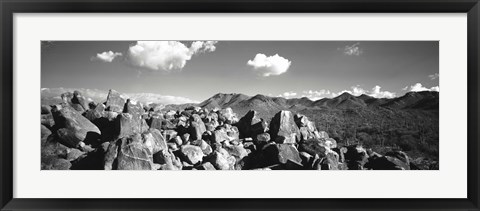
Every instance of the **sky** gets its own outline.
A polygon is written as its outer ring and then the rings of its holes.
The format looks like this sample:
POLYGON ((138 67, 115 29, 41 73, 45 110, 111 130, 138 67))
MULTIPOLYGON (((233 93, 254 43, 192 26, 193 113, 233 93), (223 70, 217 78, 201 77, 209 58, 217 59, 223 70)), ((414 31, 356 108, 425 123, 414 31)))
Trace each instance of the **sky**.
POLYGON ((182 100, 178 103, 193 102, 200 102, 218 93, 240 93, 252 96, 259 94, 289 98, 308 97, 314 101, 325 97, 332 98, 344 92, 348 92, 355 95, 365 94, 376 97, 396 98, 410 91, 439 90, 439 43, 435 41, 42 41, 41 46, 41 88, 83 88, 105 90, 114 89, 122 93, 153 93, 151 95, 177 97, 182 100))

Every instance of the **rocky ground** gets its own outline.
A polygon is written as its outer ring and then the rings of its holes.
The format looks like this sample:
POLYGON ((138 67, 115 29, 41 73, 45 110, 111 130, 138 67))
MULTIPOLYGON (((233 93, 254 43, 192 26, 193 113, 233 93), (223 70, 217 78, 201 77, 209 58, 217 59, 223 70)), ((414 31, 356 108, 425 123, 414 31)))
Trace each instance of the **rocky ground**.
POLYGON ((149 107, 122 98, 118 92, 110 90, 105 103, 88 102, 78 91, 61 94, 62 103, 53 105, 41 105, 41 170, 96 170, 100 169, 111 170, 395 170, 438 169, 438 163, 414 163, 405 152, 397 150, 388 151, 382 155, 359 145, 341 145, 341 141, 330 138, 326 132, 317 130, 315 124, 306 116, 286 110, 279 111, 270 119, 261 119, 256 111, 252 110, 239 118, 231 108, 219 109, 210 109, 192 106, 179 110, 168 110, 159 106, 149 107))

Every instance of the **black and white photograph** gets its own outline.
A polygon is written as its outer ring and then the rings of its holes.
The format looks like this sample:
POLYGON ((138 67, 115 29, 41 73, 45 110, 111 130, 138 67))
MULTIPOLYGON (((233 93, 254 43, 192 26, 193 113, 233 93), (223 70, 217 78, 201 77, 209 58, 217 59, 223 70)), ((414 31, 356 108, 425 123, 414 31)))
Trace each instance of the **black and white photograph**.
POLYGON ((66 41, 44 40, 41 44, 41 170, 439 170, 439 41, 366 41, 362 40, 334 41, 243 41, 237 40, 213 41, 199 40, 66 41))

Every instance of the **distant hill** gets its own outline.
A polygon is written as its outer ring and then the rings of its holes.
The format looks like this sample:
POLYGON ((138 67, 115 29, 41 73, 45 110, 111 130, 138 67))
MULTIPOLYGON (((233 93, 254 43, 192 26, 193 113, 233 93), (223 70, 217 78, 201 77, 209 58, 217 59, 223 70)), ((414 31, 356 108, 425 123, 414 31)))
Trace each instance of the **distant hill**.
POLYGON ((404 109, 438 110, 439 100, 439 93, 435 91, 425 91, 421 92, 408 92, 403 96, 395 98, 377 98, 366 95, 354 96, 346 92, 334 98, 325 98, 315 101, 313 101, 305 97, 299 98, 286 99, 281 97, 271 97, 259 94, 252 97, 242 94, 231 94, 219 93, 196 105, 203 108, 223 108, 230 107, 239 114, 242 115, 251 110, 255 110, 261 113, 273 113, 282 110, 292 110, 296 111, 314 109, 338 109, 342 110, 347 109, 371 109, 380 108, 393 110, 404 109))

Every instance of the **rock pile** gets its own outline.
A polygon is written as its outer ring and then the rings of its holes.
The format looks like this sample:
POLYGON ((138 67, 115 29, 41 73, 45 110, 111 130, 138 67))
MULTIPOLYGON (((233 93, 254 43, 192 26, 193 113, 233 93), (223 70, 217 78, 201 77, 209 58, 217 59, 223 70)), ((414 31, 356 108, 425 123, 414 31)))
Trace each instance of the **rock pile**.
POLYGON ((313 122, 303 115, 284 110, 277 113, 268 121, 258 117, 258 113, 252 110, 239 119, 231 108, 209 110, 204 108, 191 106, 180 111, 164 110, 123 99, 117 91, 110 90, 105 103, 87 102, 80 92, 62 94, 63 103, 57 105, 41 106, 41 140, 42 170, 55 169, 59 170, 76 169, 135 170, 332 170, 395 169, 402 170, 417 169, 405 152, 394 151, 381 155, 359 145, 343 146, 323 131, 318 131, 313 122))

